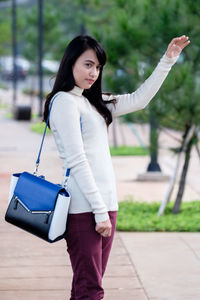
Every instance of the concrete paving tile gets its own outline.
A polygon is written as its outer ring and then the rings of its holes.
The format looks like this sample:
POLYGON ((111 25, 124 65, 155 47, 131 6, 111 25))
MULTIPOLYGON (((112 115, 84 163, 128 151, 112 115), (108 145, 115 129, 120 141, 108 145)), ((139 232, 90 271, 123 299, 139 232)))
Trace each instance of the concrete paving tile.
MULTIPOLYGON (((66 290, 60 290, 56 291, 52 290, 51 291, 47 290, 43 290, 37 291, 38 290, 22 291, 0 291, 0 294, 1 300, 14 300, 12 299, 19 300, 53 300, 57 299, 62 300, 68 300, 70 295, 70 290, 68 289, 66 290)), ((129 300, 147 300, 147 299, 142 289, 106 289, 105 291, 105 295, 104 299, 107 300, 120 300, 124 299, 129 300)))
POLYGON ((111 265, 119 265, 117 266, 124 265, 131 265, 130 259, 126 256, 128 255, 123 254, 125 255, 121 254, 123 255, 112 256, 112 254, 109 259, 110 266, 111 265))
POLYGON ((181 237, 183 241, 185 241, 186 244, 194 250, 200 250, 200 233, 181 233, 180 237, 181 237))
POLYGON ((118 238, 117 234, 116 233, 112 248, 112 255, 115 256, 113 255, 125 254, 126 252, 126 250, 121 243, 121 242, 118 238))
POLYGON ((124 277, 122 276, 129 277, 135 277, 136 275, 135 271, 134 270, 132 265, 120 265, 120 267, 115 265, 110 265, 110 263, 109 262, 105 273, 105 277, 124 277))
POLYGON ((186 297, 186 299, 200 299, 200 289, 199 285, 200 271, 200 262, 184 242, 179 234, 149 233, 133 234, 124 233, 119 233, 127 249, 131 259, 150 299, 164 300, 167 299, 183 299, 182 296, 186 297), (192 298, 188 295, 193 295, 192 298))
POLYGON ((2 255, 5 257, 13 256, 14 253, 18 256, 30 256, 28 255, 37 256, 43 256, 41 255, 48 256, 55 256, 53 255, 61 256, 61 255, 66 257, 67 253, 66 247, 64 242, 62 243, 62 247, 60 247, 52 245, 40 243, 35 243, 29 242, 26 240, 19 240, 19 238, 15 237, 8 236, 4 239, 4 235, 5 234, 1 234, 1 238, 3 239, 3 243, 1 245, 0 252, 0 256, 2 255))
MULTIPOLYGON (((37 266, 11 267, 0 267, 0 279, 3 278, 28 278, 51 277, 60 277, 71 276, 72 274, 71 266, 57 266, 51 265, 53 266, 37 266)), ((114 278, 123 277, 136 277, 136 275, 134 271, 132 266, 120 266, 120 268, 117 266, 112 266, 108 265, 106 270, 105 277, 110 277, 114 278)))
POLYGON ((111 288, 116 289, 114 288, 121 289, 126 289, 137 288, 141 288, 140 282, 139 282, 137 277, 105 277, 103 280, 103 286, 106 288, 111 288))
POLYGON ((114 257, 115 256, 122 255, 126 255, 126 249, 121 247, 117 247, 113 246, 112 249, 112 256, 114 257))
POLYGON ((3 267, 17 267, 30 266, 28 267, 35 266, 63 266, 68 265, 70 264, 68 260, 68 259, 63 258, 63 256, 52 256, 51 258, 47 257, 39 256, 35 257, 30 255, 31 256, 21 257, 16 257, 18 256, 13 257, 9 257, 9 259, 4 257, 1 257, 1 260, 0 265, 3 267))
POLYGON ((28 291, 0 291, 0 299, 3 300, 53 300, 57 299, 62 300, 68 300, 70 295, 70 291, 68 290, 48 291, 50 290, 43 291, 32 290, 28 291))
POLYGON ((70 289, 71 287, 71 277, 62 278, 62 277, 58 278, 54 277, 46 277, 42 278, 23 278, 15 279, 9 278, 3 279, 3 277, 0 281, 0 291, 4 291, 9 290, 13 291, 14 290, 59 290, 70 289))
POLYGON ((54 251, 51 249, 61 249, 66 252, 66 243, 64 239, 55 243, 49 243, 21 229, 6 222, 6 230, 1 232, 2 240, 2 245, 6 244, 10 242, 10 240, 13 241, 13 246, 17 246, 19 250, 20 245, 22 245, 26 247, 32 247, 34 251, 37 247, 38 247, 42 249, 47 249, 50 251, 54 251))
POLYGON ((72 273, 71 266, 35 266, 27 267, 23 266, 25 267, 0 267, 0 281, 2 277, 3 278, 17 278, 15 279, 24 278, 35 278, 52 277, 56 277, 56 278, 60 277, 71 276, 72 273))
POLYGON ((143 290, 141 289, 107 289, 105 293, 105 295, 104 300, 123 300, 121 299, 130 300, 147 300, 147 298, 143 290))

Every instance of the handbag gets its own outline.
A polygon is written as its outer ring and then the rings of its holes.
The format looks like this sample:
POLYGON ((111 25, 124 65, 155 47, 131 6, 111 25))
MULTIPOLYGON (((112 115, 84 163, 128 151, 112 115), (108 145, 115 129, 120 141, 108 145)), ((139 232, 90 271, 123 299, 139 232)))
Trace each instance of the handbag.
POLYGON ((53 183, 46 180, 44 176, 38 176, 38 169, 40 161, 40 157, 46 132, 50 114, 53 102, 56 96, 55 95, 51 102, 47 119, 38 156, 36 162, 35 172, 32 174, 28 172, 18 173, 12 174, 11 179, 9 193, 9 204, 5 216, 6 221, 48 242, 52 243, 62 239, 66 231, 67 216, 71 197, 67 189, 67 183, 70 173, 70 169, 67 169, 62 185, 53 183))

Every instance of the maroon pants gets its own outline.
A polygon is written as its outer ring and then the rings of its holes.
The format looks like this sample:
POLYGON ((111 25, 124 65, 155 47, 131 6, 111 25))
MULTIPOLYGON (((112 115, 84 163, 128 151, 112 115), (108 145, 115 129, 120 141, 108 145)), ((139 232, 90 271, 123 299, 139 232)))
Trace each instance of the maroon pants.
POLYGON ((70 258, 73 271, 73 277, 71 295, 70 300, 99 300, 104 298, 104 291, 102 285, 102 280, 106 267, 112 244, 116 225, 116 220, 117 212, 109 212, 110 220, 112 224, 112 233, 110 237, 103 237, 95 231, 95 222, 93 213, 69 214, 66 234, 67 248, 70 258))

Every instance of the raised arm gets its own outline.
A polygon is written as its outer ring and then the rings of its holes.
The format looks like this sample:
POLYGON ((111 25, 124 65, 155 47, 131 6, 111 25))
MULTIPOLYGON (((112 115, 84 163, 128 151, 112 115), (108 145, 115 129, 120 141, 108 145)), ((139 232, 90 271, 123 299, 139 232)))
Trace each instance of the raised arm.
POLYGON ((115 105, 111 104, 107 104, 107 106, 110 110, 113 116, 118 116, 136 111, 142 109, 147 106, 147 105, 155 95, 161 86, 163 82, 167 76, 172 67, 178 59, 179 55, 184 48, 190 43, 189 39, 184 35, 173 39, 168 46, 166 53, 164 55, 153 72, 149 77, 135 92, 127 94, 121 95, 109 96, 103 95, 104 100, 109 100, 114 98, 118 101, 115 105))

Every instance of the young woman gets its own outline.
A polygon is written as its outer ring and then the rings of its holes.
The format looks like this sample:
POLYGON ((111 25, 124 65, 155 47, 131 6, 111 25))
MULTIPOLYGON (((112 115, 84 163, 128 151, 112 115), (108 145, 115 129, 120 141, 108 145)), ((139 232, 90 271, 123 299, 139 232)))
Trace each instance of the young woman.
POLYGON ((103 94, 101 86, 103 66, 106 62, 106 55, 104 49, 96 40, 89 36, 78 36, 71 41, 66 49, 60 65, 52 92, 47 97, 45 105, 44 118, 46 122, 49 109, 49 104, 54 96, 54 101, 52 107, 49 125, 53 134, 60 156, 63 160, 64 173, 70 167, 70 176, 68 180, 68 189, 71 195, 71 201, 68 219, 66 237, 67 246, 73 271, 73 278, 71 294, 71 300, 99 300, 104 298, 104 292, 102 285, 102 280, 106 267, 113 239, 116 223, 116 217, 118 208, 114 174, 109 149, 107 130, 112 121, 113 117, 129 113, 144 108, 150 101, 159 89, 165 78, 181 52, 190 42, 185 35, 172 40, 152 75, 134 93, 122 95, 113 95, 103 94))

